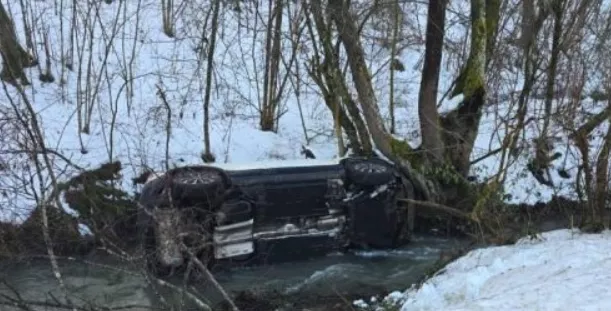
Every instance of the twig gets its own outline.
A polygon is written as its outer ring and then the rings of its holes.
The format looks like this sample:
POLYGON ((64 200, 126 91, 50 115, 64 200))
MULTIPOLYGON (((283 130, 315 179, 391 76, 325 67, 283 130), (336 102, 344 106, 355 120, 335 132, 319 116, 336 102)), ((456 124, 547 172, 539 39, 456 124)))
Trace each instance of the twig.
MULTIPOLYGON (((15 301, 12 305, 16 307, 25 311, 32 311, 30 307, 23 303, 23 300, 21 296, 18 291, 5 280, 2 280, 2 283, 17 297, 17 301, 15 301)), ((7 299, 12 300, 8 295, 0 294, 4 297, 9 298, 7 299)))
MULTIPOLYGON (((35 149, 48 150, 46 146, 43 133, 33 106, 21 85, 15 83, 15 86, 18 91, 27 111, 27 121, 21 113, 21 110, 9 94, 6 83, 2 83, 4 91, 8 98, 10 104, 17 115, 20 122, 26 130, 27 134, 36 147, 35 149)), ((47 213, 48 205, 54 204, 56 208, 61 209, 61 202, 57 196, 52 196, 37 203, 37 208, 40 208, 42 221, 42 230, 43 236, 53 273, 63 294, 66 301, 70 304, 70 300, 68 296, 68 292, 65 286, 59 266, 55 257, 52 240, 49 231, 49 221, 47 213)), ((32 159, 35 165, 41 189, 41 195, 44 194, 44 185, 42 173, 44 171, 43 164, 47 171, 54 189, 57 189, 59 184, 56 176, 48 153, 44 152, 42 154, 43 159, 42 164, 37 155, 33 155, 32 159)), ((72 309, 76 311, 76 307, 72 309)))
POLYGON ((208 269, 193 253, 184 243, 181 243, 181 248, 188 253, 191 260, 206 276, 213 284, 221 294, 225 300, 229 303, 233 311, 240 311, 233 301, 227 293, 210 272, 208 269))
POLYGON ((152 279, 156 283, 161 286, 167 287, 180 293, 181 294, 183 294, 190 299, 196 304, 203 310, 208 311, 212 311, 212 309, 205 303, 200 299, 194 295, 190 292, 183 289, 177 286, 162 280, 158 278, 154 277, 147 273, 145 273, 147 280, 151 281, 152 279))
POLYGON ((397 199, 398 201, 429 208, 439 210, 455 216, 476 222, 469 214, 459 210, 442 204, 425 201, 421 201, 410 199, 403 198, 401 199, 397 199))
POLYGON ((20 149, 12 150, 4 150, 0 151, 0 154, 23 154, 21 153, 30 154, 46 154, 44 153, 52 154, 58 157, 68 164, 69 165, 81 171, 82 171, 86 170, 84 168, 74 163, 64 155, 61 153, 55 150, 47 148, 40 150, 18 150, 20 149))
POLYGON ((478 158, 471 161, 470 164, 472 166, 488 158, 497 154, 503 150, 503 148, 501 147, 499 148, 498 148, 489 152, 488 153, 483 155, 478 158))
MULTIPOLYGON (((88 265, 105 269, 123 273, 134 276, 140 276, 140 273, 133 272, 123 268, 106 264, 94 262, 89 260, 76 258, 77 257, 63 256, 55 256, 56 259, 60 260, 64 260, 74 262, 80 262, 88 265)), ((49 259, 49 255, 34 255, 32 256, 24 256, 18 257, 20 261, 26 259, 49 259)))

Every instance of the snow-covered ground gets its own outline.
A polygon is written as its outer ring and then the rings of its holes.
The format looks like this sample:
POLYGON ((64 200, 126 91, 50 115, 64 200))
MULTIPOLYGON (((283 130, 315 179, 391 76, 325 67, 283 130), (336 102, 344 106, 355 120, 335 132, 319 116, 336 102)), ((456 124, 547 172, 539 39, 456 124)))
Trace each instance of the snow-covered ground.
MULTIPOLYGON (((36 113, 48 148, 58 152, 80 167, 91 168, 111 160, 123 162, 123 184, 126 190, 132 191, 131 179, 145 168, 161 170, 166 166, 200 164, 203 150, 203 103, 205 63, 197 52, 201 29, 196 22, 205 19, 199 14, 206 11, 207 1, 185 1, 185 12, 176 19, 176 37, 172 39, 162 34, 159 0, 137 0, 100 4, 96 10, 76 9, 84 18, 74 19, 78 27, 70 27, 60 22, 74 13, 69 4, 58 8, 56 2, 31 2, 32 9, 37 18, 33 27, 40 36, 48 34, 51 51, 50 69, 60 83, 41 83, 37 77, 41 68, 28 69, 27 73, 33 84, 24 90, 36 113), (91 71, 84 66, 73 66, 71 71, 62 65, 77 58, 84 64, 91 63, 91 71), (167 108, 157 94, 158 88, 165 90, 168 101, 167 108), (89 123, 89 133, 80 129, 84 123, 89 123), (79 121, 78 105, 84 110, 79 121), (79 39, 72 43, 71 34, 79 39), (167 131, 168 120, 172 127, 167 131)), ((337 157, 336 141, 333 135, 333 120, 316 86, 301 67, 299 93, 295 81, 290 80, 282 100, 277 133, 258 130, 258 106, 262 95, 260 75, 266 38, 250 29, 264 26, 249 8, 238 14, 230 10, 224 11, 220 30, 210 113, 211 149, 219 163, 243 164, 272 160, 303 160, 300 146, 305 145, 314 151, 318 159, 329 160, 337 157)), ((27 216, 40 192, 38 183, 26 153, 18 152, 29 145, 20 126, 5 126, 0 137, 0 164, 12 168, 10 172, 0 172, 0 220, 20 222, 27 216)), ((417 96, 421 73, 423 45, 416 41, 408 44, 398 57, 407 69, 395 75, 397 136, 415 146, 420 142, 417 107, 417 96)), ((532 202, 549 198, 554 193, 570 194, 572 180, 560 182, 554 190, 541 186, 525 171, 526 157, 520 157, 507 171, 507 189, 513 201, 532 202)), ((496 104, 488 108, 481 122, 472 157, 477 158, 500 146, 506 126, 499 118, 508 113, 509 103, 493 100, 496 104)), ((364 36, 363 44, 366 48, 380 110, 385 119, 389 116, 388 50, 364 36)), ((441 75, 439 94, 440 99, 451 85, 459 65, 456 60, 446 58, 441 75)), ((0 92, 0 119, 14 119, 16 112, 8 103, 21 97, 10 86, 8 93, 0 92)), ((498 153, 473 166, 473 173, 485 177, 498 173, 500 158, 498 153)), ((59 181, 69 179, 77 170, 64 159, 50 154, 59 181)), ((415 14, 406 17, 424 28, 426 3, 405 3, 405 10, 415 14)), ((22 8, 3 0, 13 16, 20 41, 25 44, 22 8)), ((568 158, 557 161, 558 166, 566 165, 568 172, 574 174, 577 160, 573 149, 565 149, 566 138, 558 147, 568 158)), ((506 83, 498 88, 491 88, 491 93, 507 94, 522 87, 518 74, 514 83, 506 83)), ((468 7, 454 2, 447 19, 455 19, 468 12, 468 7)), ((539 135, 537 126, 533 125, 525 132, 523 149, 528 150, 530 139, 539 135)), ((464 37, 464 27, 455 25, 448 32, 448 41, 464 37)), ((311 59, 312 50, 303 48, 296 63, 305 64, 311 59)), ((456 106, 458 99, 441 101, 441 113, 456 106)), ((542 112, 534 107, 528 116, 535 118, 542 112)), ((37 51, 42 63, 46 63, 45 53, 37 51)), ((378 30, 366 28, 372 37, 378 30)), ((49 178, 45 175, 44 186, 49 187, 49 178)), ((307 35, 301 44, 309 46, 307 35)), ((290 53, 291 47, 287 44, 285 53, 290 53)), ((532 107, 542 104, 533 100, 532 107)), ((594 143, 591 154, 596 155, 594 143)), ((555 132, 561 138, 567 135, 555 132)))
POLYGON ((401 311, 438 310, 450 311, 503 310, 611 310, 611 297, 609 289, 611 278, 611 231, 606 231, 600 234, 586 234, 575 230, 563 229, 543 233, 536 237, 524 237, 514 245, 483 248, 474 250, 452 262, 420 286, 415 286, 403 292, 396 291, 376 303, 360 300, 353 303, 361 310, 389 310, 378 307, 383 304, 397 306, 401 311))

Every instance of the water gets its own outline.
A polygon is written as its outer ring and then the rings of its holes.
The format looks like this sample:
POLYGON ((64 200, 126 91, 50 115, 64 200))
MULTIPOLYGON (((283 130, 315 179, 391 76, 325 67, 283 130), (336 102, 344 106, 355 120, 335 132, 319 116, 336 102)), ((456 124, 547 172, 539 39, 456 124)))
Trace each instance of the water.
MULTIPOLYGON (((385 251, 365 251, 348 254, 334 254, 314 260, 261 267, 242 268, 219 272, 215 276, 229 293, 248 290, 257 292, 274 291, 280 294, 289 296, 332 295, 332 294, 368 297, 381 291, 386 292, 398 289, 405 289, 421 278, 439 257, 441 251, 454 249, 465 244, 461 241, 429 237, 416 237, 411 244, 401 249, 385 251)), ((128 305, 139 305, 139 307, 127 310, 150 310, 161 305, 145 279, 138 271, 138 267, 121 266, 121 271, 116 268, 107 268, 99 264, 117 264, 110 258, 95 257, 95 265, 80 261, 60 260, 64 280, 72 300, 76 302, 88 301, 106 307, 116 307, 128 305)), ((54 303, 54 299, 61 300, 61 293, 51 271, 49 262, 41 259, 22 263, 8 262, 0 263, 0 281, 5 282, 21 294, 22 299, 54 303)), ((201 281, 190 289, 200 297, 206 297, 213 304, 221 299, 220 295, 209 283, 201 281)), ((0 296, 0 310, 20 310, 7 307, 8 297, 0 296)), ((14 298, 15 296, 5 284, 0 284, 0 295, 4 294, 14 298)), ((168 281, 181 287, 181 278, 177 277, 168 281)), ((32 310, 60 310, 40 307, 32 310)))

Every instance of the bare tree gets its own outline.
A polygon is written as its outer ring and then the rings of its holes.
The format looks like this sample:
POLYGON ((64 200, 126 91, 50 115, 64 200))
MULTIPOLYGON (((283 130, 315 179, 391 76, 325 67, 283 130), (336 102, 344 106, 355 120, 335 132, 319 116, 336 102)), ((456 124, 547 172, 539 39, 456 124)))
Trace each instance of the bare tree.
MULTIPOLYGON (((163 30, 164 34, 171 38, 175 37, 175 30, 174 1, 172 0, 161 0, 162 20, 163 30)), ((213 2, 219 2, 218 0, 213 2)))
POLYGON ((283 1, 277 0, 269 0, 269 11, 272 12, 269 16, 267 28, 266 51, 266 61, 263 88, 263 101, 261 109, 260 129, 264 131, 273 131, 277 122, 276 115, 280 94, 277 93, 281 48, 282 23, 283 17, 283 1))
POLYGON ((340 67, 339 51, 340 46, 338 41, 334 44, 332 38, 332 23, 329 12, 325 15, 322 9, 322 3, 318 0, 312 0, 310 4, 311 18, 308 14, 307 23, 314 50, 314 54, 310 62, 308 73, 321 90, 325 103, 332 113, 335 124, 335 128, 338 141, 340 154, 344 153, 344 148, 338 126, 342 128, 348 137, 350 147, 357 154, 371 154, 372 148, 368 132, 362 117, 354 100, 350 94, 346 83, 341 74, 340 67), (316 38, 319 38, 321 47, 317 47, 316 38), (310 19, 314 18, 314 24, 310 19))
POLYGON ((389 89, 390 97, 389 101, 390 123, 390 133, 395 134, 396 130, 395 107, 395 94, 394 96, 395 72, 397 71, 401 71, 402 67, 401 63, 397 60, 397 48, 399 37, 399 31, 401 28, 403 13, 401 9, 400 2, 396 1, 393 7, 393 25, 392 30, 390 60, 391 62, 389 82, 389 89))
POLYGON ((426 46, 425 51, 425 59, 422 71, 420 90, 418 98, 418 109, 420 120, 420 128, 422 135, 422 147, 431 158, 434 163, 442 163, 444 158, 444 151, 439 122, 440 118, 437 109, 437 100, 438 86, 445 31, 445 17, 446 7, 448 2, 444 0, 438 1, 430 1, 428 7, 428 11, 425 42, 426 46))
POLYGON ((202 160, 207 163, 214 162, 215 158, 211 151, 210 140, 209 108, 210 105, 212 76, 214 60, 214 54, 216 43, 218 27, 218 21, 221 1, 214 1, 212 11, 213 9, 212 15, 210 41, 208 47, 206 74, 206 84, 204 101, 203 105, 204 121, 203 127, 204 143, 204 151, 202 155, 202 160))
MULTIPOLYGON (((442 125, 437 127, 429 126, 430 131, 423 133, 423 141, 429 141, 432 146, 445 146, 442 150, 449 159, 452 167, 464 178, 468 172, 470 164, 470 156, 478 129, 485 98, 485 83, 486 47, 489 36, 485 15, 486 5, 483 1, 472 1, 472 31, 471 36, 472 42, 469 58, 453 94, 464 94, 464 100, 457 108, 440 119, 434 102, 425 102, 420 106, 421 121, 442 125)), ((365 62, 363 49, 359 41, 356 23, 347 2, 339 1, 329 1, 329 10, 347 54, 353 81, 357 91, 359 102, 365 118, 369 132, 378 149, 387 157, 400 164, 407 176, 417 182, 417 186, 422 189, 427 199, 438 201, 447 201, 437 187, 431 187, 422 174, 414 170, 410 161, 423 173, 427 165, 418 160, 414 149, 406 143, 398 141, 390 136, 383 123, 378 109, 376 97, 372 87, 370 74, 365 62)), ((433 39, 443 42, 443 38, 437 38, 444 33, 434 29, 435 23, 443 19, 443 14, 438 8, 443 9, 443 5, 439 7, 435 6, 429 12, 431 24, 430 33, 433 39)), ((430 51, 428 61, 434 63, 440 55, 430 51)), ((428 150, 424 145, 420 148, 427 152, 435 152, 439 154, 439 150, 428 150)), ((490 32, 496 28, 496 21, 489 24, 494 27, 490 32)), ((428 48, 435 48, 435 43, 431 42, 428 48)), ((435 91, 434 80, 431 89, 435 91)))
POLYGON ((24 69, 37 65, 37 61, 22 47, 18 40, 13 21, 10 17, 3 4, 0 2, 0 41, 2 42, 0 45, 0 51, 2 58, 2 70, 0 73, 0 79, 15 86, 19 80, 22 85, 30 85, 30 82, 25 73, 24 69))

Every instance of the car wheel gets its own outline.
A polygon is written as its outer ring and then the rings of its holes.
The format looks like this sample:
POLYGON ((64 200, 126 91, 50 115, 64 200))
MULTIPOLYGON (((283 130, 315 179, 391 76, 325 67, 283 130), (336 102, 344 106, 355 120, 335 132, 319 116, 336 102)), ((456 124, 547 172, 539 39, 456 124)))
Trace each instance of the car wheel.
POLYGON ((187 206, 206 205, 212 207, 217 206, 226 191, 230 187, 230 183, 229 179, 222 170, 209 167, 185 167, 172 171, 169 175, 171 186, 173 200, 180 205, 187 206))
POLYGON ((391 182, 394 178, 394 171, 389 164, 380 159, 347 159, 344 164, 346 171, 346 176, 349 182, 362 186, 376 186, 391 182))

